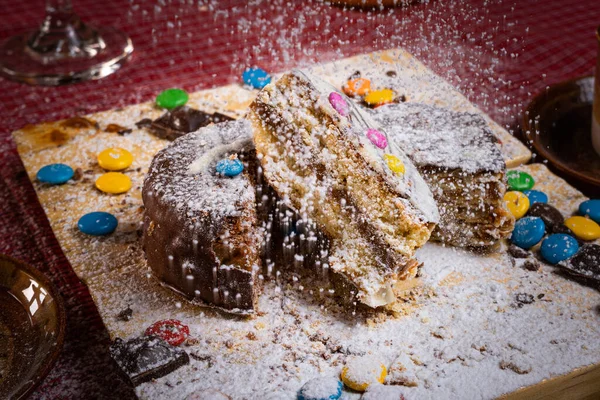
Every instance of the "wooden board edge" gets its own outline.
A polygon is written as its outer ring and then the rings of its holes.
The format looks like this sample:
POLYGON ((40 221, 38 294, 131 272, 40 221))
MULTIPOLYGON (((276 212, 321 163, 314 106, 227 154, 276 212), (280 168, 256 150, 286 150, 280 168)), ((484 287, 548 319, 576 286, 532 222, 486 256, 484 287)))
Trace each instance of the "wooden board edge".
POLYGON ((577 369, 567 374, 547 379, 539 383, 518 390, 509 394, 501 396, 498 400, 588 400, 600 398, 600 363, 577 369))

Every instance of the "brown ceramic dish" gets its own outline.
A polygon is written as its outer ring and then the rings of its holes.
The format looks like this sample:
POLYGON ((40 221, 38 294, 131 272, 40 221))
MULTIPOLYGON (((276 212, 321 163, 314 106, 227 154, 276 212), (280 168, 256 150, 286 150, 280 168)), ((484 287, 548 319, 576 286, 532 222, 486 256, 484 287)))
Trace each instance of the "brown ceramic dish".
POLYGON ((600 158, 593 149, 591 139, 591 124, 594 89, 594 78, 590 76, 576 79, 554 85, 534 98, 532 102, 527 107, 522 120, 522 130, 527 141, 538 155, 547 160, 558 173, 589 196, 600 196, 600 158))
POLYGON ((63 304, 57 292, 49 280, 37 270, 23 263, 4 255, 0 255, 0 399, 21 399, 26 397, 49 372, 56 360, 62 347, 65 331, 65 312, 63 304))

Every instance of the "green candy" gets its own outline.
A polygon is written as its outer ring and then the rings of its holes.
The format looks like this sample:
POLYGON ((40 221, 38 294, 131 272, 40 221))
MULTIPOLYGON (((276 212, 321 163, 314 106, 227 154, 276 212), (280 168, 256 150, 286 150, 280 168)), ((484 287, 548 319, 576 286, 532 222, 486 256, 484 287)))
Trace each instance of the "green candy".
POLYGON ((172 88, 163 91, 157 96, 156 101, 157 106, 170 110, 176 107, 186 104, 189 98, 187 92, 181 89, 176 88, 172 88))
POLYGON ((511 170, 507 172, 507 178, 509 190, 516 191, 523 191, 532 189, 535 183, 535 181, 532 176, 527 173, 520 171, 515 170, 511 170))

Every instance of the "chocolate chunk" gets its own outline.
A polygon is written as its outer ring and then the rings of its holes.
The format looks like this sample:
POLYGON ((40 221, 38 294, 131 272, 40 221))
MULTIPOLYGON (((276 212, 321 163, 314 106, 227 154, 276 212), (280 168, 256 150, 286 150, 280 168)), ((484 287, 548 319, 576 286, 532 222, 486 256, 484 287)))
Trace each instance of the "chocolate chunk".
POLYGON ((118 314, 118 318, 123 321, 130 321, 132 318, 133 314, 133 310, 128 306, 127 308, 123 310, 118 314))
POLYGON ((396 71, 390 70, 391 71, 387 71, 386 74, 389 77, 396 77, 397 75, 396 71))
POLYGON ((511 244, 508 249, 508 252, 512 257, 521 259, 524 258, 528 258, 531 254, 530 252, 517 246, 513 244, 511 244))
POLYGON ((561 212, 557 209, 551 205, 544 203, 534 203, 528 211, 527 216, 534 216, 539 217, 545 222, 546 230, 550 233, 563 233, 572 235, 572 231, 564 225, 564 218, 561 212))
POLYGON ((407 99, 405 95, 398 95, 400 96, 396 96, 393 101, 395 103, 401 103, 406 102, 407 99))
POLYGON ((580 276, 593 279, 600 281, 600 245, 592 244, 585 244, 572 258, 560 262, 558 266, 565 268, 567 271, 580 276))
POLYGON ((347 79, 350 80, 361 78, 361 73, 360 71, 356 71, 347 79))
POLYGON ((132 129, 128 129, 117 124, 108 124, 106 128, 105 127, 105 132, 112 133, 116 133, 120 135, 124 135, 132 132, 132 129))
POLYGON ((190 132, 194 132, 200 128, 208 125, 211 123, 216 123, 231 120, 233 119, 221 113, 211 114, 185 106, 179 106, 166 113, 154 121, 148 126, 144 126, 157 136, 171 141, 190 132))
POLYGON ((83 174, 83 170, 80 168, 76 168, 74 172, 73 178, 71 178, 75 181, 79 181, 82 178, 83 174))
POLYGON ((530 304, 534 302, 534 296, 530 294, 526 293, 519 293, 515 295, 515 299, 518 307, 521 307, 526 304, 530 304))
POLYGON ((532 257, 528 259, 527 259, 523 262, 522 267, 530 271, 538 271, 541 269, 541 265, 539 261, 532 257))
POLYGON ((212 114, 212 122, 216 124, 217 123, 233 120, 234 119, 226 115, 222 114, 218 112, 216 112, 212 114))
POLYGON ((153 121, 149 118, 145 118, 135 123, 136 127, 140 129, 143 128, 147 128, 151 126, 153 121))
POLYGON ((145 336, 137 338, 131 339, 127 341, 117 338, 110 347, 110 354, 115 361, 134 386, 159 378, 168 374, 184 365, 189 363, 189 358, 186 352, 179 348, 170 345, 161 339, 155 336, 145 336))

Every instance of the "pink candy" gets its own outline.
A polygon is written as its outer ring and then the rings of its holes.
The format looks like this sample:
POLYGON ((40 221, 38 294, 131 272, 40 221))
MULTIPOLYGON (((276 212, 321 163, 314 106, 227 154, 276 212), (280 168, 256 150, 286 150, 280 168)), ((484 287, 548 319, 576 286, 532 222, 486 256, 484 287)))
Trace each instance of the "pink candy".
POLYGON ((328 99, 331 105, 339 114, 343 116, 347 116, 349 112, 349 108, 347 103, 344 98, 340 94, 336 92, 331 92, 328 98, 328 99))
POLYGON ((370 141, 376 146, 381 149, 385 149, 387 146, 387 139, 382 133, 375 129, 369 128, 366 134, 370 141))

